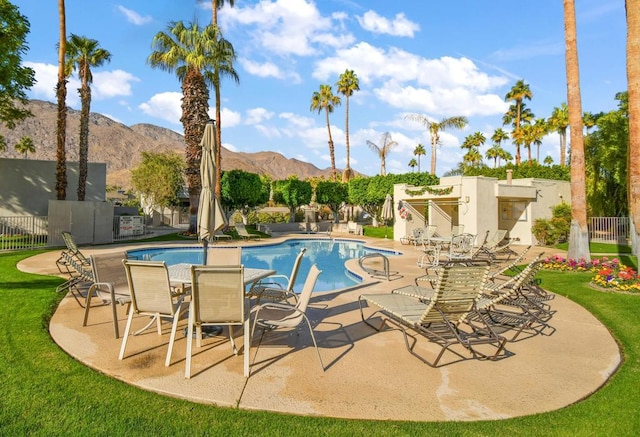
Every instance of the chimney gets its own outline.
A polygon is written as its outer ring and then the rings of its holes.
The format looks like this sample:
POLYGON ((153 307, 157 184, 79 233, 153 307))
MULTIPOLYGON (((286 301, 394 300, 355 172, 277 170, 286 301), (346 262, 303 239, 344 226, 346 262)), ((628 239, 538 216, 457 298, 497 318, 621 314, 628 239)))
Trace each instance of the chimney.
POLYGON ((512 178, 513 170, 509 169, 507 171, 506 169, 507 179, 507 181, 506 179, 508 185, 512 185, 512 178))

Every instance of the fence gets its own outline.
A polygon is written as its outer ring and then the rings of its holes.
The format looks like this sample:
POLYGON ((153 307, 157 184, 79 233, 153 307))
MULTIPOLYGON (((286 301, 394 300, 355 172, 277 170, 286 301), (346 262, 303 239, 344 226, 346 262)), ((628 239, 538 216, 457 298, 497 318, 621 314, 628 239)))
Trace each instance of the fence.
MULTIPOLYGON (((14 217, 0 217, 0 251, 44 248, 48 248, 48 216, 18 216, 14 217)), ((112 241, 119 241, 132 240, 145 237, 147 230, 144 217, 140 216, 114 216, 113 227, 112 241)))
POLYGON ((630 236, 630 219, 627 217, 591 217, 588 220, 589 240, 593 242, 602 242, 609 243, 628 244, 630 236))
POLYGON ((17 217, 0 217, 0 250, 14 250, 18 249, 46 247, 48 236, 48 216, 19 216, 17 217))

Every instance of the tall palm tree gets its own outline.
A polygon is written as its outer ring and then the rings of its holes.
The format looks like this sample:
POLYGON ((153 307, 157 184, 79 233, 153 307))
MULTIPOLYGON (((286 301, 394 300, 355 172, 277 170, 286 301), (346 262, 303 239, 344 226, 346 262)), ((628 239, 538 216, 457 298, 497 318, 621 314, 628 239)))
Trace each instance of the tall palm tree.
POLYGON ((415 171, 415 167, 419 167, 418 161, 414 158, 413 158, 409 161, 408 166, 413 170, 411 171, 415 171))
POLYGON ((554 107, 551 115, 548 121, 550 127, 558 133, 560 137, 560 155, 559 159, 561 167, 566 165, 566 137, 567 129, 569 126, 569 109, 566 103, 563 102, 560 107, 554 107))
POLYGON ((584 128, 585 128, 585 136, 589 136, 589 129, 595 126, 598 118, 596 115, 590 112, 585 111, 582 116, 584 128))
POLYGON ((421 168, 420 163, 421 165, 421 160, 420 158, 426 154, 426 150, 422 144, 418 144, 414 150, 413 153, 417 158, 417 162, 418 170, 419 174, 421 172, 421 168))
POLYGON ((380 145, 378 145, 368 140, 367 139, 367 144, 371 150, 377 153, 381 161, 380 176, 386 176, 386 158, 389 154, 390 150, 398 144, 396 141, 393 141, 389 132, 386 132, 381 136, 380 145))
POLYGON ((315 91, 312 96, 310 108, 311 111, 320 113, 323 109, 325 111, 328 134, 328 143, 329 147, 332 171, 332 179, 337 181, 337 175, 335 161, 335 152, 334 145, 331 133, 329 114, 333 112, 335 107, 336 106, 340 105, 341 101, 339 97, 333 95, 332 88, 330 85, 320 85, 319 91, 315 91))
POLYGON ((494 164, 493 168, 497 168, 497 164, 498 160, 500 157, 500 152, 501 148, 499 144, 495 143, 494 143, 491 148, 490 148, 486 151, 485 156, 488 159, 492 159, 494 160, 494 164))
MULTIPOLYGON (((514 101, 515 115, 513 122, 514 132, 519 130, 521 125, 522 105, 524 99, 531 100, 533 94, 530 89, 529 85, 525 83, 523 79, 519 79, 516 83, 505 96, 505 101, 514 101)), ((516 166, 520 163, 521 158, 519 144, 516 142, 516 166)))
POLYGON ((569 241, 568 257, 574 259, 584 259, 590 262, 590 255, 588 235, 586 205, 585 164, 579 72, 575 8, 575 0, 563 0, 564 8, 564 17, 566 56, 567 95, 571 143, 571 163, 570 167, 571 179, 571 204, 572 218, 569 241))
POLYGON ((100 47, 98 41, 73 34, 67 42, 65 73, 68 78, 73 70, 77 70, 82 86, 78 89, 81 100, 80 128, 79 133, 79 176, 77 192, 77 198, 80 202, 85 200, 87 174, 88 172, 88 162, 89 122, 91 98, 91 91, 90 84, 93 80, 91 67, 98 67, 111 60, 111 53, 100 47))
POLYGON ((494 132, 491 137, 491 140, 500 147, 501 146, 503 141, 505 141, 509 138, 509 134, 506 132, 501 128, 497 128, 494 132))
POLYGON ((536 154, 536 160, 539 164, 540 160, 540 147, 542 144, 542 139, 548 134, 549 130, 549 126, 547 122, 544 118, 537 118, 534 123, 533 127, 534 133, 534 143, 537 147, 536 154))
POLYGON ((217 27, 210 25, 202 29, 195 22, 186 27, 183 22, 171 22, 166 32, 155 34, 152 45, 153 51, 148 58, 148 63, 153 67, 176 74, 182 85, 182 112, 181 121, 183 125, 186 147, 186 173, 190 204, 190 219, 189 232, 195 232, 198 202, 201 185, 200 178, 201 140, 208 118, 208 107, 209 93, 207 85, 214 85, 216 79, 213 69, 217 65, 220 72, 224 72, 238 82, 238 77, 233 67, 235 53, 232 45, 222 37, 217 27))
POLYGON ((426 115, 416 114, 409 114, 404 117, 410 120, 419 122, 425 126, 429 131, 431 139, 431 174, 435 176, 436 170, 436 149, 440 142, 439 133, 449 128, 462 129, 468 124, 467 118, 463 116, 455 116, 443 119, 438 122, 432 122, 426 115))
POLYGON ((640 258, 640 4, 635 1, 626 1, 627 35, 627 67, 629 118, 628 177, 629 208, 631 223, 631 238, 633 251, 636 256, 640 258))
MULTIPOLYGON (((228 74, 223 67, 221 71, 220 65, 215 64, 213 74, 213 82, 215 101, 215 111, 216 123, 215 125, 216 139, 218 146, 215 159, 216 163, 216 179, 215 194, 219 199, 221 196, 222 162, 222 143, 221 134, 222 130, 221 109, 221 75, 227 77, 235 78, 236 82, 238 77, 235 71, 231 74, 228 74)), ((211 0, 212 10, 212 25, 218 29, 218 12, 227 2, 232 8, 235 4, 234 0, 211 0)))
POLYGON ((67 91, 66 88, 65 61, 66 43, 66 21, 65 4, 64 0, 58 0, 59 24, 58 65, 58 78, 56 86, 57 108, 57 127, 56 131, 57 147, 56 156, 57 160, 56 171, 56 196, 57 200, 66 200, 66 195, 67 180, 66 173, 66 121, 67 117, 66 98, 67 91))
POLYGON ((359 79, 353 70, 346 69, 345 72, 340 75, 340 79, 336 84, 337 92, 344 95, 346 99, 346 119, 345 123, 346 137, 346 167, 343 173, 342 182, 348 182, 353 177, 353 173, 350 167, 350 153, 349 130, 349 98, 355 92, 360 90, 359 85, 359 79))
POLYGON ((25 159, 27 159, 28 152, 34 154, 36 150, 32 139, 28 136, 23 136, 20 140, 15 146, 15 150, 19 153, 23 154, 25 159))

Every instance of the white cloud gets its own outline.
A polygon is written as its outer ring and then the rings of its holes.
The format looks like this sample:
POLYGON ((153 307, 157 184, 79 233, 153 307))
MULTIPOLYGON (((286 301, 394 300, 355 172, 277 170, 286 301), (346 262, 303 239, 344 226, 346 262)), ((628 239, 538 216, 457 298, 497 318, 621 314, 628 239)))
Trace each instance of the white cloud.
POLYGON ((420 31, 420 26, 406 18, 405 13, 398 13, 393 20, 390 20, 377 14, 376 12, 369 10, 361 17, 356 17, 362 28, 373 33, 382 34, 386 34, 396 36, 409 37, 413 37, 415 32, 420 31))
MULTIPOLYGON (((34 69, 35 75, 35 83, 28 94, 32 98, 41 99, 51 101, 56 101, 56 97, 55 88, 57 83, 58 65, 30 62, 24 62, 24 66, 34 69)), ((80 83, 76 77, 72 77, 68 79, 67 88, 67 106, 77 107, 80 103, 76 90, 80 87, 80 83)))
POLYGON ((277 65, 272 62, 264 62, 262 63, 253 61, 246 58, 241 58, 239 61, 243 68, 250 74, 260 77, 273 77, 279 79, 287 79, 294 83, 300 83, 301 79, 299 75, 292 71, 282 71, 277 65))
POLYGON ((520 45, 510 48, 497 50, 490 55, 490 58, 499 61, 506 61, 525 60, 542 56, 554 56, 563 54, 565 49, 564 41, 538 41, 525 45, 520 45))
POLYGON ((274 115, 274 113, 262 107, 252 108, 246 111, 247 117, 244 123, 249 125, 261 123, 266 120, 270 120, 274 115))
POLYGON ((181 112, 181 105, 182 93, 176 92, 162 92, 154 95, 146 102, 139 105, 139 108, 146 114, 169 122, 175 124, 180 124, 181 112))
MULTIPOLYGON (((233 127, 238 125, 242 122, 242 117, 240 113, 236 111, 233 111, 225 107, 221 108, 221 116, 223 129, 233 127)), ((215 117, 215 107, 210 107, 209 114, 213 114, 215 117)))
POLYGON ((154 19, 149 15, 143 16, 132 10, 120 5, 117 6, 118 11, 122 13, 126 18, 128 22, 138 26, 150 23, 154 19))
POLYGON ((93 81, 92 88, 93 96, 97 99, 106 99, 119 96, 128 96, 132 94, 131 84, 134 82, 140 82, 140 79, 132 74, 122 70, 115 70, 113 71, 102 71, 93 73, 93 81))

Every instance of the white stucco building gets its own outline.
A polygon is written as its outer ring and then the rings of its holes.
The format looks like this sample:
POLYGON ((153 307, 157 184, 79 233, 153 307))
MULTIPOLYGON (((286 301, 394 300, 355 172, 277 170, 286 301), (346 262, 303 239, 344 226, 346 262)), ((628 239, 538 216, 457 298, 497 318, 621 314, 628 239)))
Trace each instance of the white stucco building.
POLYGON ((393 197, 395 210, 394 238, 398 241, 411 233, 413 229, 423 227, 428 224, 436 225, 438 234, 445 236, 450 235, 452 226, 464 225, 464 232, 476 235, 480 241, 488 230, 491 234, 498 229, 507 229, 509 238, 517 238, 521 244, 537 244, 531 230, 536 219, 548 219, 552 217, 552 207, 562 203, 570 203, 570 182, 530 178, 513 180, 509 178, 505 180, 480 176, 468 177, 462 176, 442 177, 438 186, 416 187, 404 184, 395 184, 393 197), (401 218, 401 210, 407 219, 401 218))

